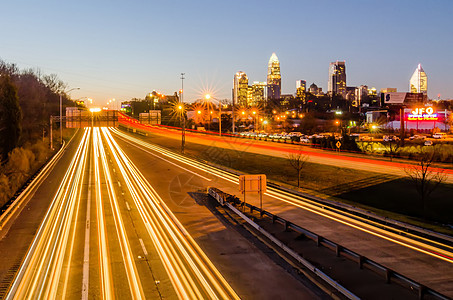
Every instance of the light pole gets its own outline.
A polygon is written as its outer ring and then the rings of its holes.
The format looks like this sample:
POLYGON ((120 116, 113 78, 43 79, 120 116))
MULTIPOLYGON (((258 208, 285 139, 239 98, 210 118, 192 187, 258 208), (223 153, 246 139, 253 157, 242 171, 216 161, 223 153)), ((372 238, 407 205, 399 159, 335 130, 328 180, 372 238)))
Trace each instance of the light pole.
POLYGON ((182 111, 182 116, 183 120, 182 124, 182 128, 181 147, 181 153, 183 153, 184 155, 185 139, 185 118, 184 111, 183 93, 183 80, 185 79, 184 74, 185 76, 185 73, 181 73, 181 82, 180 99, 182 111))
POLYGON ((219 109, 219 136, 221 136, 221 101, 213 97, 211 97, 211 95, 210 94, 206 94, 205 97, 208 100, 212 99, 218 101, 219 109))
POLYGON ((79 87, 75 87, 77 88, 73 88, 68 91, 65 92, 65 91, 60 92, 60 124, 60 144, 63 144, 62 125, 63 124, 62 122, 62 94, 65 93, 65 94, 70 92, 74 90, 78 90, 81 88, 79 87))

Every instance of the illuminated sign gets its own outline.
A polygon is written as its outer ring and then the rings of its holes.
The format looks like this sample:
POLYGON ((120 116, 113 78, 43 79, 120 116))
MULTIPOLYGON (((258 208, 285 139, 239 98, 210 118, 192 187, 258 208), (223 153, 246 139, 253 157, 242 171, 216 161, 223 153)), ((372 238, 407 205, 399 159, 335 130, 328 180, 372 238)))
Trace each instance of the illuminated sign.
POLYGON ((437 121, 438 117, 437 113, 434 113, 434 111, 432 107, 429 107, 425 108, 416 108, 410 112, 412 113, 408 115, 407 120, 412 121, 437 121))

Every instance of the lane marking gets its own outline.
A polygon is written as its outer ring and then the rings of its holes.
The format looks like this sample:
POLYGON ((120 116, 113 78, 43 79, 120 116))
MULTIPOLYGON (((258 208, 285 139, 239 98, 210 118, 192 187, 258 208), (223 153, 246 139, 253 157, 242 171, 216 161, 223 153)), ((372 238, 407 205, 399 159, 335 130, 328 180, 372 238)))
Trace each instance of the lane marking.
POLYGON ((147 256, 148 254, 148 253, 145 247, 143 240, 140 238, 139 241, 141 245, 144 255, 147 256))
POLYGON ((122 137, 118 135, 118 137, 128 144, 133 145, 137 148, 164 161, 173 165, 185 171, 200 177, 208 181, 212 181, 212 179, 206 177, 188 169, 181 166, 168 160, 149 151, 145 149, 144 148, 143 146, 137 143, 129 141, 122 137))
POLYGON ((125 203, 128 211, 130 211, 131 210, 129 205, 127 201, 125 203))
POLYGON ((82 289, 82 300, 88 300, 89 282, 89 263, 90 231, 90 223, 91 201, 91 186, 92 182, 91 177, 92 179, 92 165, 90 162, 89 173, 89 182, 88 186, 87 205, 86 217, 85 238, 85 244, 84 251, 83 266, 82 289))

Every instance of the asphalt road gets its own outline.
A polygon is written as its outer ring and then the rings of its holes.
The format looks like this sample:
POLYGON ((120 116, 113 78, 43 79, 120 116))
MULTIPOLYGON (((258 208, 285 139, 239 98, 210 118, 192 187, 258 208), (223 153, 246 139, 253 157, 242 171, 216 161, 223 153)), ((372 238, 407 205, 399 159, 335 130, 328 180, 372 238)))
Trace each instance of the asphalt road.
MULTIPOLYGON (((264 208, 324 237, 336 242, 408 277, 448 296, 453 297, 453 286, 452 282, 453 274, 453 251, 446 251, 387 232, 357 221, 350 220, 349 218, 313 207, 302 198, 293 196, 287 196, 275 191, 268 191, 263 200, 264 208)), ((215 186, 228 193, 241 197, 238 191, 237 177, 217 169, 166 151, 165 149, 143 142, 137 138, 132 138, 126 134, 116 131, 123 141, 119 143, 129 153, 132 160, 149 178, 150 182, 161 182, 158 186, 161 195, 167 193, 170 197, 179 190, 173 188, 173 182, 186 182, 187 188, 193 191, 211 186, 215 186), (180 167, 180 175, 174 177, 173 173, 169 174, 163 169, 156 174, 154 170, 159 160, 163 160, 172 165, 180 167), (162 183, 163 176, 167 180, 162 183), (140 145, 141 150, 136 147, 140 145), (148 153, 147 157, 144 153, 148 153)), ((258 205, 258 198, 251 196, 246 199, 253 204, 258 205)), ((175 203, 175 208, 186 205, 175 203)), ((187 203, 193 203, 186 199, 187 203)))
POLYGON ((239 297, 244 299, 299 298, 324 298, 324 294, 308 283, 303 284, 252 243, 234 230, 227 227, 203 205, 197 203, 198 182, 190 181, 195 172, 183 171, 177 163, 157 157, 115 137, 105 128, 88 128, 80 131, 65 151, 64 155, 42 184, 30 198, 27 204, 17 217, 12 218, 7 233, 2 229, 0 277, 4 291, 9 287, 6 299, 42 298, 79 299, 202 298, 234 299, 239 297), (11 274, 16 274, 14 281, 11 274))

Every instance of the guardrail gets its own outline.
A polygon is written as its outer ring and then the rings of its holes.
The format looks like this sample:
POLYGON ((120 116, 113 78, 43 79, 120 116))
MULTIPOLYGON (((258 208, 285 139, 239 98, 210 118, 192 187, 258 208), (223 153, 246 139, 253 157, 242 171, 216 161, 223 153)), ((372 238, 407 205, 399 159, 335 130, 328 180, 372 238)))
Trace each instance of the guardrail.
POLYGON ((350 297, 357 297, 316 268, 296 253, 263 229, 259 225, 252 221, 240 211, 236 209, 233 205, 240 205, 249 208, 251 214, 255 211, 259 213, 261 217, 267 217, 271 219, 273 223, 278 223, 284 226, 285 230, 291 230, 307 237, 315 242, 317 246, 322 246, 334 252, 339 257, 341 256, 356 262, 360 268, 366 268, 384 277, 387 283, 395 282, 409 289, 416 289, 421 300, 426 294, 437 299, 447 300, 449 298, 434 290, 372 260, 353 251, 289 221, 267 211, 248 203, 244 203, 239 199, 231 195, 227 194, 216 188, 208 188, 208 193, 222 205, 227 207, 239 215, 256 229, 262 233, 289 254, 308 268, 334 288, 350 299, 358 299, 350 297))

